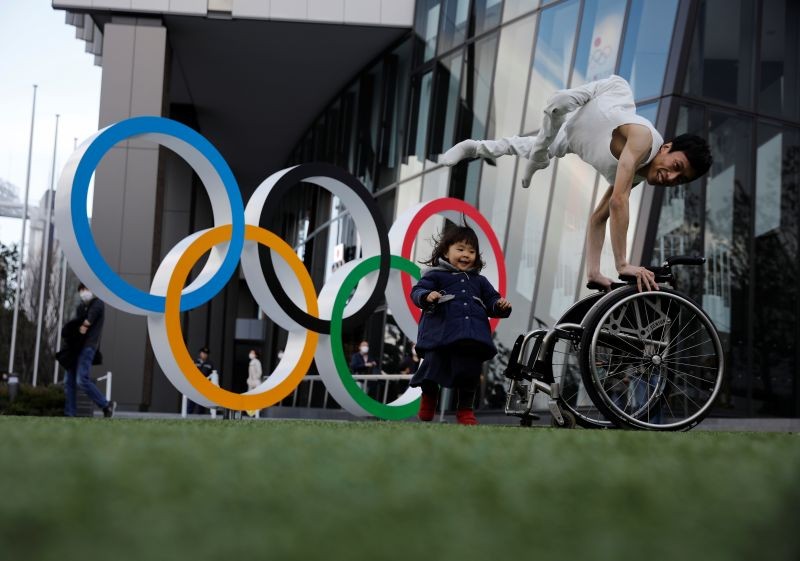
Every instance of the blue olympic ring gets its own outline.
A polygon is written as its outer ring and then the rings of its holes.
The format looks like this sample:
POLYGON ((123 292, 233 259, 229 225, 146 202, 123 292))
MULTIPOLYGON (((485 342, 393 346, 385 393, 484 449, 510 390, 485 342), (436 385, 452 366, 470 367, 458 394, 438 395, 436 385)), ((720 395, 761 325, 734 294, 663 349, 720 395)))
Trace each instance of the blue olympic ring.
POLYGON ((165 309, 165 297, 145 292, 131 285, 114 272, 99 252, 92 235, 86 210, 89 185, 92 176, 103 157, 115 144, 137 135, 151 133, 170 135, 194 147, 207 159, 221 179, 229 198, 232 217, 232 234, 222 265, 207 283, 185 294, 181 299, 181 311, 192 309, 207 302, 223 289, 236 270, 243 247, 245 228, 243 203, 237 182, 228 164, 214 146, 200 134, 181 123, 160 117, 140 116, 122 121, 110 126, 97 135, 87 149, 76 170, 70 204, 70 210, 77 242, 87 262, 101 281, 112 291, 133 305, 150 312, 163 313, 165 309))

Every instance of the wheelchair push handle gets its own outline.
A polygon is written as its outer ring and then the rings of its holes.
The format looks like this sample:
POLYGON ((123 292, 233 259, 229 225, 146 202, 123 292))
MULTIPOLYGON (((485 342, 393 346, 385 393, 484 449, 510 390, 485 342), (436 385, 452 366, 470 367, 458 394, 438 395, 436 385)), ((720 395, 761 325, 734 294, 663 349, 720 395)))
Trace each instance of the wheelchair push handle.
MULTIPOLYGON (((657 283, 667 283, 674 284, 675 280, 672 274, 671 267, 678 265, 698 266, 703 265, 707 259, 703 256, 677 255, 666 258, 661 267, 653 266, 645 266, 645 268, 655 273, 655 279, 657 283)), ((619 279, 623 282, 616 283, 612 283, 612 289, 630 285, 636 283, 636 277, 631 275, 620 275, 619 279)), ((605 291, 604 287, 598 283, 590 282, 586 285, 588 289, 605 291)))
POLYGON ((667 258, 663 263, 663 267, 669 268, 675 265, 682 265, 697 266, 702 265, 706 262, 706 258, 703 256, 698 256, 681 255, 677 256, 672 256, 667 258))

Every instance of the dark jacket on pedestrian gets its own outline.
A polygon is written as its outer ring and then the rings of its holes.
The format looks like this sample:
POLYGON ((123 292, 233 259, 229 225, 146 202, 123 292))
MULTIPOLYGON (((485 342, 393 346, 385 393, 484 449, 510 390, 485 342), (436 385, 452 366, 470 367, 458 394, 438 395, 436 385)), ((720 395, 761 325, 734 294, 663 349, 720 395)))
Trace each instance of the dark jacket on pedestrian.
POLYGON ((487 360, 493 357, 497 351, 491 336, 488 317, 508 317, 511 310, 500 310, 496 305, 501 296, 492 286, 490 282, 475 270, 460 271, 445 260, 440 260, 438 266, 428 270, 412 289, 410 296, 413 302, 424 311, 419 326, 416 350, 419 356, 424 357, 425 352, 457 342, 466 340, 475 342, 482 360, 487 360), (435 303, 427 303, 426 298, 433 290, 442 294, 442 298, 435 303))
POLYGON ((372 374, 379 373, 379 369, 376 361, 367 355, 366 357, 359 352, 351 354, 350 367, 351 373, 356 374, 372 374), (375 363, 370 366, 366 364, 370 362, 375 363))
POLYGON ((82 322, 86 320, 91 324, 86 333, 82 346, 85 347, 90 347, 98 349, 104 321, 104 312, 105 306, 103 301, 98 298, 94 297, 87 303, 81 302, 77 307, 75 317, 82 322))
POLYGON ((61 333, 63 344, 61 348, 56 354, 56 358, 61 366, 68 370, 74 369, 83 344, 84 335, 79 332, 80 327, 83 322, 83 318, 75 318, 67 322, 62 328, 61 333))

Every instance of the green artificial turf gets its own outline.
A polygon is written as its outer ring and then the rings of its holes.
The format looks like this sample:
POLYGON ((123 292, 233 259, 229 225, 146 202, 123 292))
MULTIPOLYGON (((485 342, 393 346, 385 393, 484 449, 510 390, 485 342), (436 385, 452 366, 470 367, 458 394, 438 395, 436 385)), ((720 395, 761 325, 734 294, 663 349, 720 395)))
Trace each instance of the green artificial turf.
POLYGON ((675 560, 800 560, 800 435, 788 434, 697 432, 670 434, 631 432, 377 422, 119 420, 0 417, 0 558, 37 560, 150 559, 401 560, 595 560, 610 559, 675 560))

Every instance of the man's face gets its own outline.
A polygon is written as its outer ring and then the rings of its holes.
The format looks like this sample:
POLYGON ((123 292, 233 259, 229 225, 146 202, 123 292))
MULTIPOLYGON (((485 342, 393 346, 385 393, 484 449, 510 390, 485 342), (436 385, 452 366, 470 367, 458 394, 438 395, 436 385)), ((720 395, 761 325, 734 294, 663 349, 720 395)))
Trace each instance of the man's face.
POLYGON ((208 356, 208 354, 202 351, 200 351, 199 356, 201 360, 205 362, 207 360, 208 356))
POLYGON ((666 143, 661 147, 649 166, 647 174, 647 182, 655 186, 673 186, 687 183, 696 178, 696 174, 683 151, 669 152, 672 143, 666 143))

